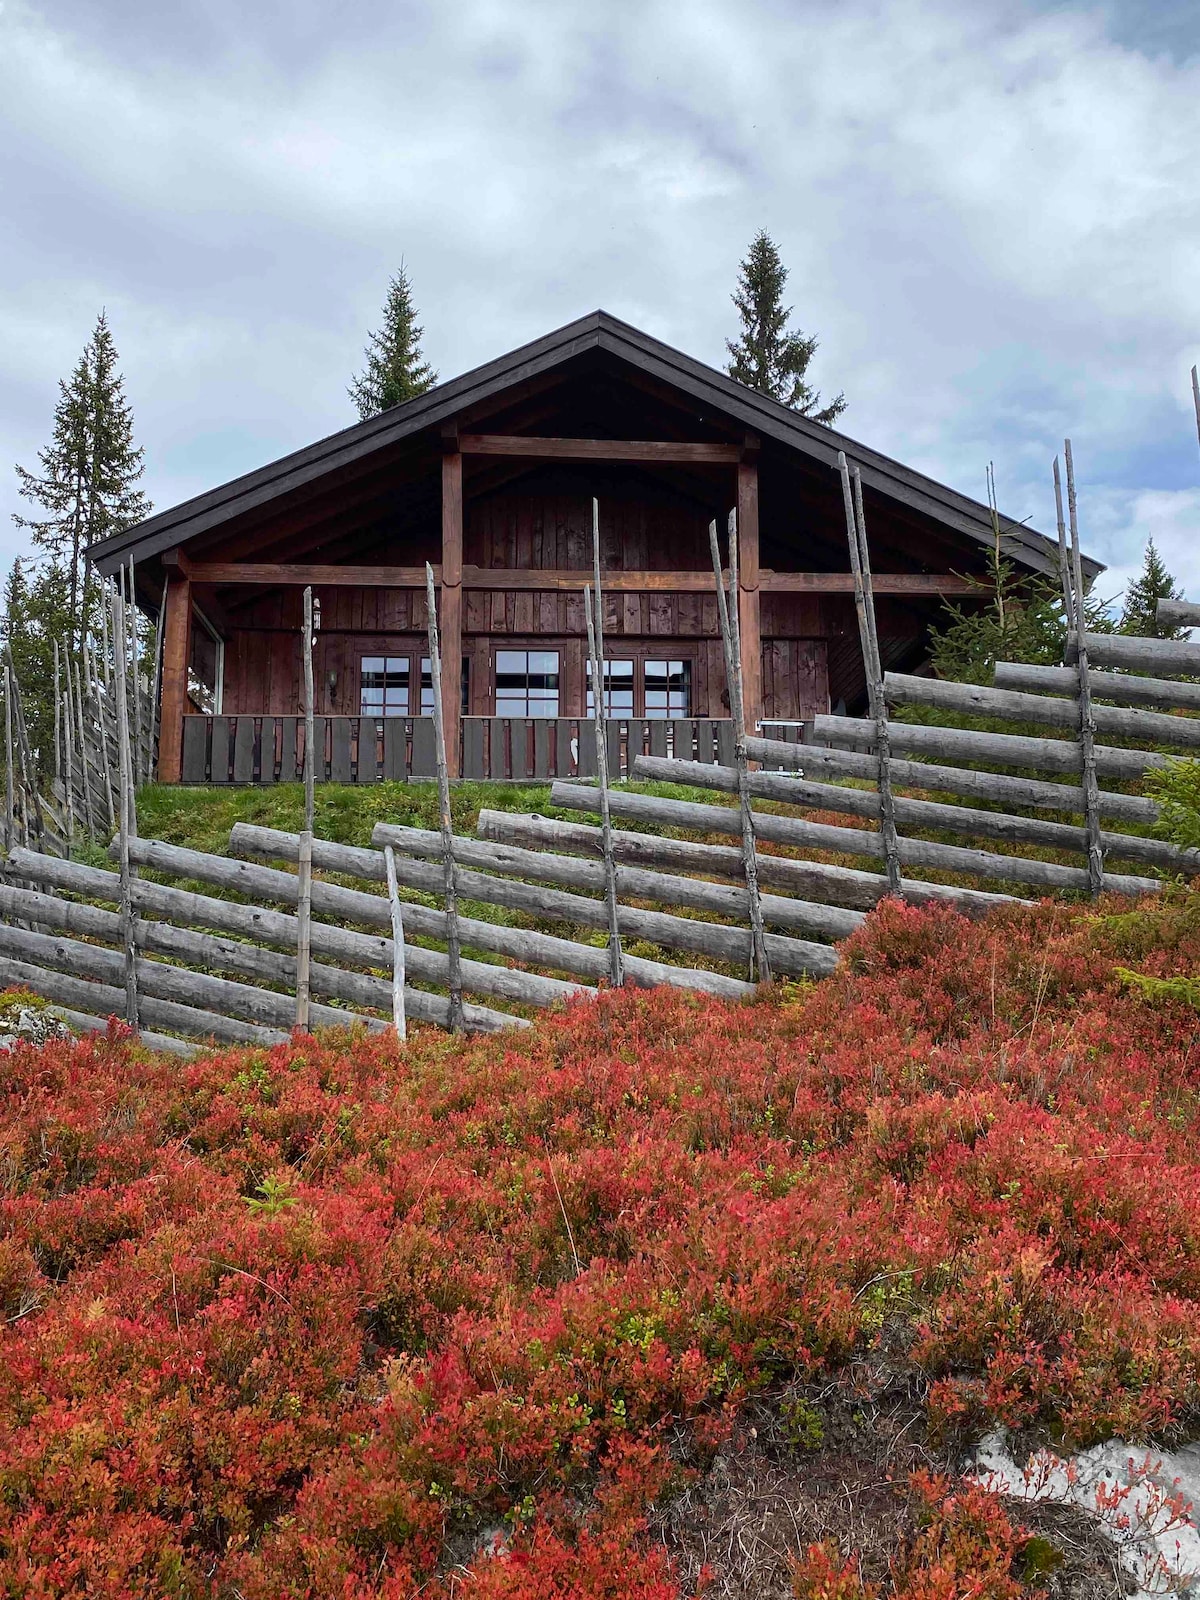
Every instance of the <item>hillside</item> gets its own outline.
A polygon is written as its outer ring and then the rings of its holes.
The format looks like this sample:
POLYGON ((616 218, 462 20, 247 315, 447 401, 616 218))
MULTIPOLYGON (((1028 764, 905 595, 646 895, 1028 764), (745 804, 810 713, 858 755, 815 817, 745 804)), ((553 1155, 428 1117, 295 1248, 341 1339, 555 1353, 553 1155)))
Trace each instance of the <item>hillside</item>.
POLYGON ((1046 904, 979 922, 890 904, 866 921, 835 978, 739 1009, 665 992, 625 992, 548 1017, 524 1037, 300 1040, 273 1050, 213 1052, 184 1067, 111 1039, 0 1054, 4 1237, 0 1249, 0 1569, 5 1594, 119 1596, 673 1596, 692 1593, 706 1564, 713 1594, 951 1597, 1117 1593, 1109 1562, 1068 1515, 999 1501, 957 1480, 967 1447, 997 1425, 1066 1450, 1111 1436, 1173 1442, 1195 1433, 1200 1404, 1197 1018, 1186 999, 1129 985, 1123 966, 1160 978, 1193 974, 1200 954, 1200 913, 1184 901, 1116 916, 1046 904))

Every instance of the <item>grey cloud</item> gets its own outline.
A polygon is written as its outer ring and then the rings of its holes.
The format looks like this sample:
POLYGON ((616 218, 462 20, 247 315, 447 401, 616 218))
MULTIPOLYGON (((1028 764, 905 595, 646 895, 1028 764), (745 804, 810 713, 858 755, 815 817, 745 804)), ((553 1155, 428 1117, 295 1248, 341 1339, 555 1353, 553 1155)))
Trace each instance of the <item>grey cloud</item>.
MULTIPOLYGON (((1200 354, 1196 294, 1198 75, 1183 49, 1139 51, 1119 9, 854 0, 837 8, 785 0, 649 0, 596 7, 578 0, 460 0, 460 4, 264 5, 10 4, 0 11, 0 95, 7 243, 0 265, 0 332, 7 355, 0 404, 5 459, 29 461, 47 433, 56 380, 72 363, 102 302, 114 323, 156 503, 167 504, 351 420, 344 389, 398 259, 409 260, 434 362, 446 377, 600 304, 703 358, 721 363, 736 263, 754 229, 767 225, 790 263, 797 320, 821 336, 818 382, 850 396, 849 431, 974 494, 992 456, 1012 514, 1048 521, 1048 458, 1067 430, 1074 436, 1101 556, 1136 559, 1145 515, 1171 516, 1151 490, 1185 495, 1196 480, 1185 371, 1200 354)), ((11 476, 0 475, 0 509, 15 504, 11 476)))

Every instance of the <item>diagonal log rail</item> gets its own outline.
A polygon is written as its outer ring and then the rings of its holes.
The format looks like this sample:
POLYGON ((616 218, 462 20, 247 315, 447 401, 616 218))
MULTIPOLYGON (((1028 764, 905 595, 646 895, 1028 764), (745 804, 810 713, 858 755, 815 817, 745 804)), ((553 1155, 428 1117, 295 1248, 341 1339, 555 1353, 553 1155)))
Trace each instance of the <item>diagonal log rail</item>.
MULTIPOLYGON (((297 919, 291 914, 205 895, 140 879, 134 890, 134 905, 140 912, 253 939, 291 951, 296 948, 297 919)), ((583 986, 486 963, 464 962, 464 984, 475 992, 524 1003, 549 1005, 595 991, 583 986)), ((113 899, 115 876, 107 871, 18 849, 9 861, 9 875, 102 900, 113 899)), ((393 965, 392 940, 316 921, 312 925, 312 952, 328 959, 376 969, 393 965)), ((407 949, 407 974, 421 981, 448 984, 448 962, 445 953, 416 946, 407 949)), ((383 920, 374 896, 358 897, 373 902, 364 908, 355 903, 339 911, 358 920, 383 920)), ((290 888, 294 901, 298 882, 293 874, 277 874, 287 883, 258 885, 254 889, 265 898, 279 898, 278 889, 290 888)), ((443 1021, 440 1014, 424 1016, 422 1020, 443 1021)), ((425 995, 415 1005, 441 997, 425 995)), ((319 892, 313 906, 323 909, 319 892)), ((405 908, 419 913, 426 908, 405 908)))
MULTIPOLYGON (((1079 814, 1084 810, 1083 787, 992 772, 940 765, 923 760, 897 761, 894 756, 889 767, 896 781, 910 787, 982 801, 1079 814)), ((877 757, 853 750, 762 739, 751 741, 751 756, 768 766, 836 779, 852 778, 874 781, 877 773, 877 757)), ((1153 826, 1160 818, 1160 806, 1147 797, 1100 790, 1100 815, 1136 825, 1153 826)))
MULTIPOLYGON (((894 798, 896 821, 911 826, 1082 852, 1087 848, 1086 830, 1069 824, 899 796, 894 798)), ((751 774, 751 790, 755 797, 795 806, 834 811, 876 820, 879 813, 879 797, 872 792, 805 780, 778 773, 758 772, 751 774)), ((1169 841, 1107 831, 1100 836, 1105 852, 1171 871, 1200 872, 1200 850, 1182 848, 1169 841)), ((664 758, 638 757, 634 767, 634 777, 730 792, 731 769, 693 762, 674 762, 664 758)))
MULTIPOLYGON (((779 886, 796 889, 810 899, 833 902, 848 908, 868 911, 890 892, 888 881, 877 873, 807 860, 759 854, 760 870, 779 886)), ((631 792, 614 794, 614 813, 656 826, 665 825, 696 831, 739 833, 738 813, 721 806, 631 792)), ((905 898, 916 904, 950 903, 968 915, 985 915, 999 904, 1014 903, 1014 896, 956 886, 903 879, 902 892, 905 898)), ((594 792, 587 787, 561 781, 552 787, 552 803, 567 809, 594 813, 594 792)), ((755 819, 759 839, 788 846, 797 843, 789 831, 793 819, 760 812, 755 819)), ((655 843, 697 850, 720 848, 632 833, 623 838, 639 841, 639 851, 655 843)))
MULTIPOLYGON (((131 846, 138 864, 170 875, 192 879, 234 893, 295 906, 299 887, 296 874, 242 860, 208 854, 154 840, 138 839, 131 846)), ((608 977, 608 951, 543 933, 459 916, 464 941, 479 949, 596 980, 608 977)), ((626 979, 644 988, 664 983, 731 1000, 748 998, 754 986, 723 974, 670 965, 639 957, 626 958, 626 979)), ((312 908, 319 914, 391 930, 390 910, 384 897, 314 879, 312 908)), ((338 855, 347 848, 317 840, 318 864, 324 870, 348 871, 369 881, 387 881, 383 856, 371 851, 356 851, 349 866, 338 855)), ((412 902, 404 902, 405 925, 412 934, 444 940, 446 936, 445 912, 412 902)), ((295 861, 298 835, 257 828, 248 843, 255 855, 295 861)), ((233 916, 238 902, 226 902, 233 916)), ((410 965, 416 948, 409 943, 410 965)), ((246 912, 257 913, 260 908, 248 905, 246 912)))
MULTIPOLYGON (((455 874, 462 897, 589 927, 607 928, 607 911, 603 902, 554 888, 493 876, 459 866, 455 874)), ((685 950, 738 964, 748 961, 752 945, 748 930, 623 906, 620 908, 621 932, 666 948, 685 950)), ((828 945, 768 934, 768 952, 775 968, 792 976, 827 975, 837 965, 837 955, 828 945)), ((316 860, 320 867, 380 882, 384 869, 382 851, 318 842, 316 860)), ((295 859, 297 836, 238 823, 231 833, 231 852, 295 859)), ((397 860, 397 870, 405 875, 408 885, 429 891, 429 862, 397 860)), ((390 836, 383 842, 396 843, 390 836)))
MULTIPOLYGON (((1093 694, 1101 699, 1129 706, 1200 711, 1200 683, 1091 670, 1090 679, 1093 694)), ((1040 695, 1073 696, 1077 689, 1077 671, 1070 667, 1056 667, 1013 662, 997 662, 994 671, 994 684, 997 689, 1020 691, 1040 695)), ((1097 704, 1095 711, 1098 717, 1105 707, 1097 704)))
MULTIPOLYGON (((489 866, 493 871, 523 875, 540 881, 588 891, 604 890, 605 873, 592 862, 499 843, 505 813, 485 811, 480 814, 481 840, 455 840, 455 860, 462 866, 489 866)), ((691 908, 747 920, 751 909, 746 888, 712 884, 686 877, 626 867, 615 868, 617 888, 624 900, 648 900, 691 908)), ((789 897, 760 895, 764 921, 840 939, 856 929, 860 920, 858 914, 789 897)), ((389 844, 411 856, 430 858, 433 844, 426 831, 379 823, 373 833, 373 842, 380 846, 389 844)))
MULTIPOLYGON (((892 722, 888 725, 892 748, 942 759, 985 762, 1035 771, 1078 773, 1080 760, 1078 744, 1071 741, 892 722)), ((1153 752, 1099 746, 1095 747, 1096 772, 1123 780, 1140 780, 1148 769, 1160 769, 1169 765, 1170 757, 1153 752)), ((823 714, 814 719, 815 736, 835 746, 872 746, 875 726, 869 720, 823 714)))
MULTIPOLYGON (((885 694, 891 704, 921 704, 959 713, 1046 724, 1076 731, 1080 723, 1079 701, 1038 694, 889 672, 884 677, 885 694)), ((1095 704, 1091 710, 1097 731, 1120 737, 1200 749, 1200 719, 1139 708, 1126 708, 1095 704)), ((1075 675, 1073 669, 1059 669, 1075 675)))

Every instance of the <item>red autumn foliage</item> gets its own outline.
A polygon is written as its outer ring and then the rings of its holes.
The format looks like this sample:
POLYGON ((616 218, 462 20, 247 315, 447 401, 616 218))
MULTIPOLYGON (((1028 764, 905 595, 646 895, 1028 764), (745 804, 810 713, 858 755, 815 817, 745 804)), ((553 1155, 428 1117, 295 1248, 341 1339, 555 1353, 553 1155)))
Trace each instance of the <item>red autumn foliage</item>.
MULTIPOLYGON (((515 1038, 299 1039, 269 1051, 229 1050, 187 1065, 141 1053, 120 1036, 0 1054, 0 1590, 22 1596, 448 1597, 674 1600, 669 1558, 646 1535, 646 1510, 701 1469, 748 1396, 785 1381, 823 1379, 888 1335, 928 1377, 931 1424, 956 1436, 998 1421, 1074 1445, 1122 1434, 1182 1434, 1200 1416, 1200 1088, 1194 1011, 1129 991, 1115 969, 1132 958, 1161 975, 1196 971, 1200 940, 1188 913, 1132 922, 1054 906, 1004 911, 984 923, 888 903, 866 921, 837 976, 793 998, 733 1008, 664 990, 584 1002, 515 1038)), ((1020 1594, 1021 1533, 983 1492, 932 1479, 914 1486, 929 1515, 894 1567, 893 1592, 907 1600, 952 1600, 966 1562, 996 1599, 1020 1594)), ((868 1593, 839 1558, 818 1549, 797 1572, 797 1593, 860 1600, 868 1593)))

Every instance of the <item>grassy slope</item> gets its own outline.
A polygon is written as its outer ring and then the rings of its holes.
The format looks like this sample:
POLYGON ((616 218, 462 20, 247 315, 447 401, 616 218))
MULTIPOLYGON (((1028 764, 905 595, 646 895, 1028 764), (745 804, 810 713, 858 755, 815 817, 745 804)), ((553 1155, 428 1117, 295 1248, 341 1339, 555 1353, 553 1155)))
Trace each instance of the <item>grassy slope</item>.
POLYGON ((1110 1435, 1178 1439, 1200 1429, 1200 1099, 1194 1011, 1182 1001, 1129 988, 1123 965, 1163 979, 1196 971, 1200 910, 1184 899, 1147 912, 1011 907, 984 924, 889 904, 854 937, 839 975, 791 998, 732 1008, 671 993, 622 993, 547 1019, 523 1038, 299 1041, 270 1051, 218 1052, 188 1066, 147 1057, 115 1039, 0 1056, 0 1593, 31 1595, 424 1596, 673 1598, 688 1587, 705 1546, 722 1581, 740 1543, 701 1540, 715 1495, 749 1451, 805 1489, 754 1594, 865 1600, 871 1583, 908 1600, 1035 1595, 1113 1592, 1061 1585, 1071 1562, 1020 1530, 1019 1517, 952 1481, 963 1445, 996 1423, 1071 1447, 1110 1435), (498 1536, 507 1555, 483 1560, 480 1542, 498 1536))

